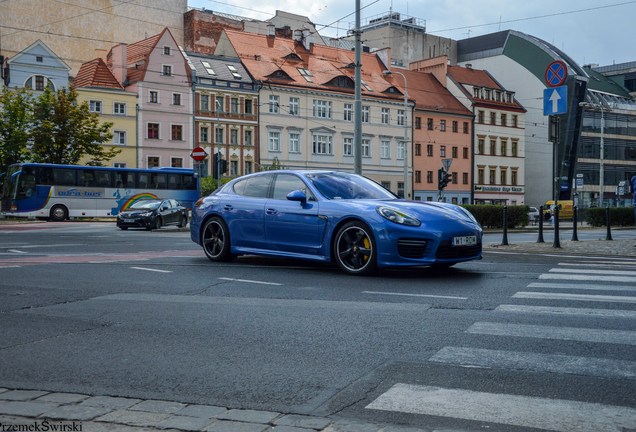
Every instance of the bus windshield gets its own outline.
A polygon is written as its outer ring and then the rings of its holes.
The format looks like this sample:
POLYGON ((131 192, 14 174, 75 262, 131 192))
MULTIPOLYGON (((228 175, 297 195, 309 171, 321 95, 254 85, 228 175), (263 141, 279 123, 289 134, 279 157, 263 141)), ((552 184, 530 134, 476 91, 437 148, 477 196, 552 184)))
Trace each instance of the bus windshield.
POLYGON ((10 166, 5 175, 2 185, 2 213, 8 216, 45 218, 55 220, 64 220, 77 217, 113 217, 140 199, 176 199, 190 209, 199 197, 198 181, 192 169, 172 168, 130 169, 126 168, 25 163, 10 166))

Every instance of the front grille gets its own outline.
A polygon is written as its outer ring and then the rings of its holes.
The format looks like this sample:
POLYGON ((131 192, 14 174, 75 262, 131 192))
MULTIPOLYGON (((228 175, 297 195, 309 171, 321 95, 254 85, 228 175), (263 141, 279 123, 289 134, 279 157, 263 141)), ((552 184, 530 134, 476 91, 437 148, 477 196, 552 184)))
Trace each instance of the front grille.
POLYGON ((400 239, 397 243, 399 255, 405 258, 421 258, 425 255, 426 249, 428 242, 427 240, 422 240, 400 239))
POLYGON ((477 256, 479 255, 482 249, 482 244, 480 243, 470 246, 451 246, 451 241, 445 241, 441 242, 436 254, 436 258, 441 259, 448 259, 467 258, 477 256))

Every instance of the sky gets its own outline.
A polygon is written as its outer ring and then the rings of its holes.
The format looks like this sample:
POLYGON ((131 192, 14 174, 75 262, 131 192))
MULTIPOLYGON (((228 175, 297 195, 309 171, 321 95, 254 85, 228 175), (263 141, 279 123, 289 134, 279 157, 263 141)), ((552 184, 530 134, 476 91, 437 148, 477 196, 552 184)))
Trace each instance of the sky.
MULTIPOLYGON (((444 1, 410 0, 360 0, 362 24, 374 17, 382 16, 391 11, 424 21, 428 33, 458 40, 510 29, 520 31, 542 39, 562 50, 580 65, 597 64, 601 66, 636 61, 636 0, 448 0, 444 1)), ((188 6, 262 20, 270 18, 279 10, 306 16, 315 24, 321 35, 335 37, 345 36, 348 30, 355 27, 355 0, 312 0, 305 2, 293 0, 188 0, 188 6)))

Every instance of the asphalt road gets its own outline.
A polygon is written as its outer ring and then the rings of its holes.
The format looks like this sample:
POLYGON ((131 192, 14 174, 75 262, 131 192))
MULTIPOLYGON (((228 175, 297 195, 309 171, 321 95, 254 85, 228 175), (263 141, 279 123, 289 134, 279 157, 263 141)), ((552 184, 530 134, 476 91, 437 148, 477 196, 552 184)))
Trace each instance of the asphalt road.
POLYGON ((210 263, 185 231, 169 228, 151 232, 140 230, 119 231, 110 223, 63 223, 0 228, 0 357, 0 387, 135 397, 351 419, 416 427, 503 431, 548 429, 569 431, 574 422, 582 430, 622 430, 617 427, 636 427, 636 273, 631 271, 636 261, 604 262, 569 257, 487 252, 483 261, 461 264, 447 271, 432 270, 386 271, 374 277, 347 277, 334 266, 246 256, 227 264, 210 263), (566 417, 561 422, 545 408, 546 403, 566 417), (606 413, 590 423, 589 410, 606 413), (505 405, 507 414, 496 410, 505 405))

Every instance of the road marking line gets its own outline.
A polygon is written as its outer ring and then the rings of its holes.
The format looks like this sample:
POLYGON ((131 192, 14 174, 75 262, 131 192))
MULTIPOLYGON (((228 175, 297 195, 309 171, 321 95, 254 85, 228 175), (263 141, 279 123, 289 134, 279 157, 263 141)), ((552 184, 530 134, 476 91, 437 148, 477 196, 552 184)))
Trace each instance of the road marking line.
MULTIPOLYGON (((585 274, 600 274, 622 276, 636 276, 636 271, 609 270, 602 270, 589 269, 585 270, 585 274)), ((548 272, 557 273, 580 273, 582 270, 578 269, 552 268, 548 272)))
POLYGON ((500 305, 494 310, 500 312, 527 313, 543 314, 566 315, 575 315, 595 317, 622 318, 636 319, 636 311, 628 310, 599 309, 585 308, 568 308, 545 306, 504 305, 500 305))
POLYGON ((636 428, 636 408, 623 407, 567 400, 543 398, 506 394, 500 394, 398 383, 368 405, 367 409, 402 412, 414 414, 438 416, 510 425, 562 432, 615 432, 619 430, 636 428))
POLYGON ((11 249, 7 250, 7 252, 15 254, 27 254, 28 252, 23 251, 15 249, 11 249))
POLYGON ((601 275, 591 275, 569 274, 557 274, 553 273, 551 274, 541 274, 539 277, 540 280, 567 280, 592 281, 615 282, 623 282, 630 283, 628 282, 636 283, 636 277, 619 276, 601 275))
POLYGON ((447 296, 437 295, 415 294, 406 293, 392 292, 386 292, 366 291, 361 292, 367 294, 382 295, 405 296, 416 297, 439 298, 450 299, 463 300, 467 300, 467 297, 447 296))
POLYGON ((471 367, 508 369, 538 372, 547 372, 563 374, 574 374, 607 378, 636 378, 636 362, 621 360, 575 356, 536 353, 459 347, 444 347, 429 359, 428 361, 471 367))
POLYGON ((155 272, 164 273, 171 273, 174 271, 163 270, 150 268, 136 267, 131 267, 131 269, 135 269, 139 270, 155 272))
POLYGON ((467 333, 503 336, 523 337, 544 339, 561 340, 568 340, 584 342, 620 344, 636 346, 636 332, 632 331, 614 330, 586 328, 562 327, 534 325, 512 324, 485 322, 477 322, 466 330, 467 333))
POLYGON ((586 284, 574 284, 552 283, 542 283, 538 282, 536 283, 531 283, 526 287, 531 288, 542 288, 565 289, 586 290, 609 291, 636 291, 636 286, 612 285, 586 284))
POLYGON ((218 279, 222 280, 238 282, 249 283, 266 285, 281 286, 284 284, 262 281, 250 280, 240 279, 221 277, 218 279))
MULTIPOLYGON (((592 256, 576 255, 572 255, 541 253, 518 252, 512 251, 495 251, 487 249, 482 250, 484 253, 506 255, 514 255, 537 256, 554 257, 560 259, 566 259, 568 258, 586 260, 595 260, 597 263, 600 260, 607 259, 607 256, 592 256)), ((635 258, 615 257, 613 262, 620 262, 618 261, 629 262, 635 262, 635 258)))
POLYGON ((628 268, 630 269, 634 267, 633 263, 625 263, 621 264, 611 263, 558 263, 557 266, 580 267, 587 267, 585 268, 594 267, 619 268, 628 268))
POLYGON ((538 299, 569 300, 588 301, 632 303, 636 303, 636 297, 628 296, 615 296, 597 295, 581 294, 559 293, 529 292, 518 292, 511 297, 515 298, 538 299))

